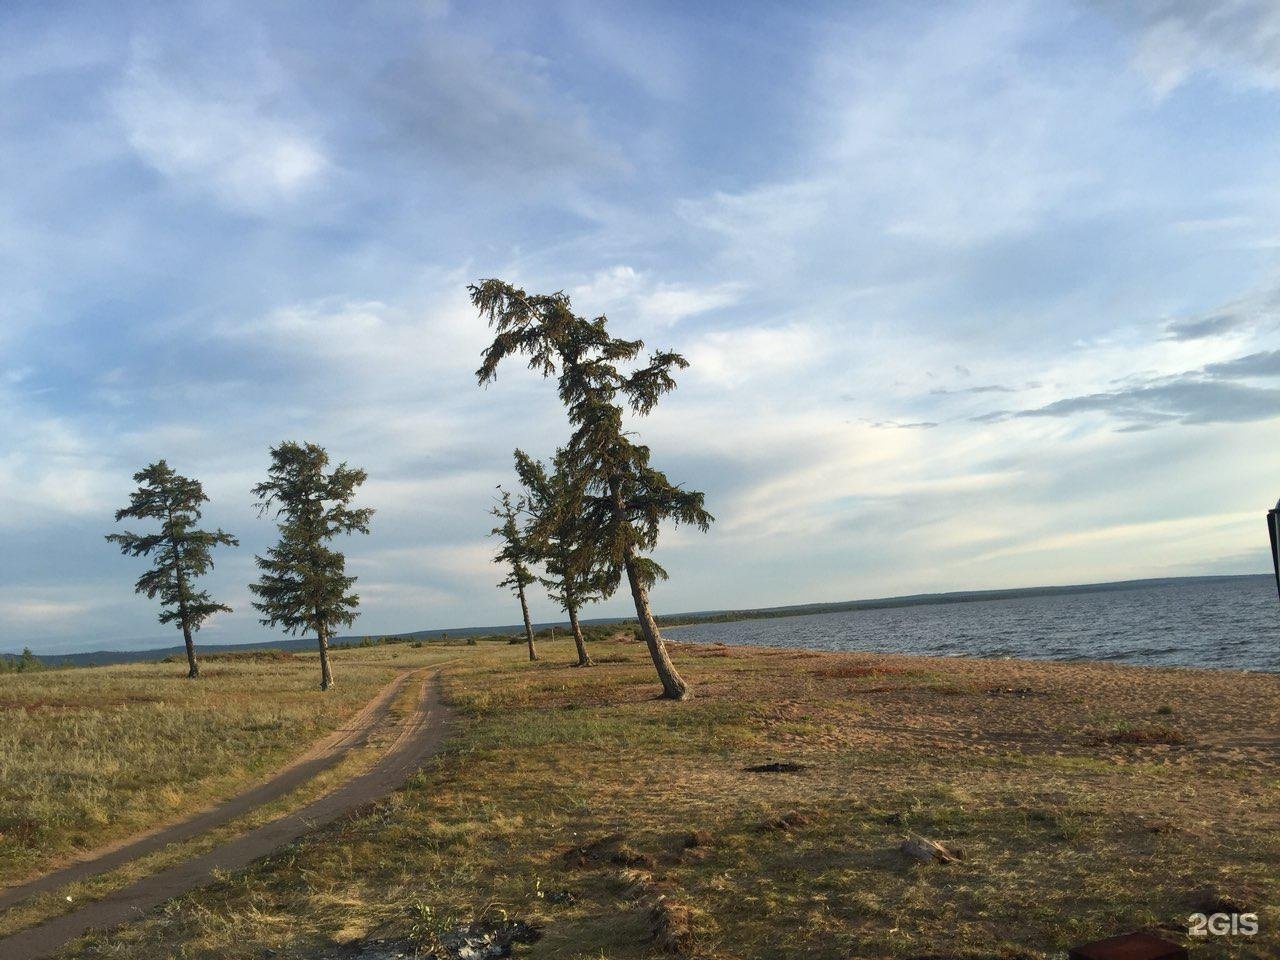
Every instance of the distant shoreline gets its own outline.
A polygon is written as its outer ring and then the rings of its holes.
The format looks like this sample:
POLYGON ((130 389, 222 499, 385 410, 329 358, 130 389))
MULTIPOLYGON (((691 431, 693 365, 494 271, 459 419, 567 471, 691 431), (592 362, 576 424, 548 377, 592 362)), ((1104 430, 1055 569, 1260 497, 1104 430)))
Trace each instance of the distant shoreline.
POLYGON ((816 603, 736 610, 710 611, 686 614, 664 615, 657 617, 660 625, 670 627, 707 623, 803 616, 852 611, 961 603, 1148 589, 1154 589, 1188 583, 1204 583, 1259 579, 1272 580, 1272 575, 1266 573, 1143 579, 1099 583, 921 594, 838 602, 816 603))
MULTIPOLYGON (((1152 589, 1189 583, 1201 583, 1273 578, 1270 573, 1140 579, 1080 584, 916 594, 858 600, 796 604, 771 607, 709 610, 659 615, 656 619, 661 627, 805 616, 841 612, 1120 591, 1152 589)), ((147 661, 183 653, 180 644, 143 648, 102 649, 62 654, 35 654, 39 660, 50 665, 66 664, 78 666, 114 664, 147 661)), ((505 625, 438 628, 404 632, 367 635, 426 640, 520 632, 523 628, 518 623, 505 625)), ((306 650, 314 648, 315 638, 303 637, 277 640, 197 645, 201 651, 219 653, 260 649, 306 650)), ((583 618, 583 625, 611 625, 631 623, 634 618, 583 618)), ((334 638, 334 644, 357 643, 366 635, 360 633, 334 638)), ((535 629, 567 628, 567 621, 548 621, 535 624, 535 629)), ((20 649, 0 650, 0 656, 18 656, 20 649)))

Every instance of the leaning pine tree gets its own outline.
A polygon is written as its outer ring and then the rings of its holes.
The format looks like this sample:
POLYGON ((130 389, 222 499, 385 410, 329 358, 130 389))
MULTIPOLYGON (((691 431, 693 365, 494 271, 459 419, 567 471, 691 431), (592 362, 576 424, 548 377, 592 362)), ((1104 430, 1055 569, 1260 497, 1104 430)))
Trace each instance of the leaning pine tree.
POLYGON ((513 502, 509 492, 499 487, 498 503, 489 511, 502 522, 491 531, 492 535, 501 537, 503 545, 494 557, 494 563, 502 565, 508 572, 497 586, 508 587, 518 596, 521 608, 529 661, 538 661, 525 589, 538 579, 529 566, 536 559, 526 540, 519 521, 520 509, 513 502))
POLYGON ((546 576, 540 578, 550 597, 561 605, 568 616, 580 666, 590 666, 593 662, 588 654, 578 616, 582 606, 609 598, 615 591, 620 579, 619 572, 598 549, 584 515, 584 488, 568 464, 565 450, 558 451, 551 469, 517 449, 515 455, 517 474, 528 493, 526 497, 531 520, 524 536, 546 571, 546 576))
POLYGON ((340 534, 367 533, 374 509, 349 506, 367 473, 343 463, 327 474, 329 458, 325 450, 316 444, 285 442, 271 450, 272 461, 267 480, 253 487, 260 515, 271 513, 278 525, 280 538, 264 557, 254 557, 262 576, 249 589, 260 598, 252 604, 262 613, 261 623, 294 634, 309 630, 316 634, 320 657, 322 691, 334 683, 328 655, 328 639, 335 626, 353 624, 360 597, 351 591, 357 578, 345 574, 345 555, 328 547, 328 542, 340 534))
POLYGON ((115 533, 105 536, 108 541, 118 544, 122 553, 131 556, 155 556, 154 566, 140 576, 135 585, 136 592, 161 601, 160 623, 177 623, 183 634, 189 668, 188 678, 199 677, 199 667, 195 653, 193 635, 209 617, 218 612, 232 612, 230 607, 213 601, 207 591, 195 589, 195 581, 214 567, 210 550, 217 545, 237 546, 239 540, 221 530, 205 531, 195 527, 201 516, 201 505, 208 500, 199 481, 180 476, 161 459, 135 474, 133 478, 139 485, 131 496, 129 505, 115 513, 116 523, 127 518, 159 521, 159 531, 151 534, 115 533))
POLYGON ((638 415, 648 415, 663 395, 676 387, 672 371, 688 366, 682 355, 668 351, 654 352, 643 366, 625 370, 618 365, 635 360, 644 343, 610 337, 603 315, 590 321, 574 314, 567 294, 531 295, 500 280, 489 278, 469 287, 472 301, 496 333, 492 344, 485 350, 476 376, 482 385, 493 381, 504 358, 523 354, 530 368, 557 380, 560 399, 566 407, 573 432, 564 454, 565 462, 583 486, 583 517, 595 548, 627 576, 641 629, 667 699, 683 700, 691 693, 672 663, 650 609, 647 589, 667 574, 654 560, 642 554, 656 547, 661 521, 691 524, 705 531, 714 519, 705 509, 703 493, 681 489, 650 464, 650 449, 633 441, 623 427, 623 407, 638 415))

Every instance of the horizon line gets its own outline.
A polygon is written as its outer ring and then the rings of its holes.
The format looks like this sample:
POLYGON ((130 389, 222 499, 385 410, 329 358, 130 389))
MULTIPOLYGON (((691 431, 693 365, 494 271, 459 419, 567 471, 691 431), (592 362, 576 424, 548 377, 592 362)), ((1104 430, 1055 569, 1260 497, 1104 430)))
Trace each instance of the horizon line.
MULTIPOLYGON (((662 627, 679 626, 671 621, 681 618, 706 618, 742 614, 744 619, 752 619, 748 615, 771 614, 782 617, 793 611, 797 616, 872 607, 928 605, 989 599, 1002 599, 1066 591, 1091 592, 1128 587, 1140 588, 1159 584, 1192 580, 1221 580, 1273 576, 1271 571, 1255 573, 1199 574, 1165 577, 1148 577, 1109 581, 929 592, 832 601, 814 601, 758 607, 728 607, 655 614, 662 627)), ((456 633, 461 636, 523 629, 523 624, 507 624, 418 628, 406 631, 344 634, 331 638, 332 643, 355 637, 404 637, 456 633)), ((181 645, 177 643, 153 647, 105 647, 62 653, 32 653, 39 658, 55 659, 105 654, 159 653, 181 645)), ((205 649, 266 647, 305 641, 306 636, 273 639, 200 644, 205 649)), ((632 616, 580 618, 583 625, 627 622, 632 616)), ((532 625, 538 629, 566 626, 568 619, 541 621, 532 625)), ((22 650, 0 649, 0 656, 21 656, 22 650)), ((105 643, 129 643, 128 639, 105 643)))

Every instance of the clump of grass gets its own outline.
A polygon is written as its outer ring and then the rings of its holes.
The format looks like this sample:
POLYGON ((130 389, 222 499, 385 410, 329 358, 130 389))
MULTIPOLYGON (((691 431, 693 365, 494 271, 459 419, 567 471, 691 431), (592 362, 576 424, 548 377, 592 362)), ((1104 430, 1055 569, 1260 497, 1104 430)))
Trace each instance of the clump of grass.
POLYGON ((565 865, 582 867, 594 864, 608 863, 617 866, 650 870, 656 865, 652 856, 637 849, 621 834, 612 834, 590 842, 585 845, 571 848, 562 855, 565 865))
POLYGON ((682 845, 686 849, 705 848, 710 846, 714 840, 713 834, 708 830, 704 828, 699 828, 689 832, 682 841, 682 845))
POLYGON ((1093 735, 1088 741, 1090 745, 1126 745, 1137 746, 1160 745, 1185 745, 1188 741, 1185 735, 1173 728, 1166 726, 1127 727, 1093 735))
POLYGON ((1075 842, 1083 836, 1086 823, 1085 818, 1076 810, 1056 809, 1033 809, 1027 812, 1027 818, 1030 823, 1048 831, 1054 839, 1067 842, 1075 842))
POLYGON ((765 819, 758 824, 757 830, 761 832, 776 831, 789 832, 810 824, 810 817, 802 812, 792 810, 778 816, 765 819))
POLYGON ((665 895, 659 895, 650 909, 650 922, 652 926, 651 940, 655 949, 668 954, 678 956, 689 956, 697 944, 692 927, 692 912, 689 906, 665 895))
POLYGON ((450 913, 439 914, 429 904, 416 900, 407 907, 406 912, 409 918, 408 937, 416 947, 428 952, 439 953, 447 949, 441 938, 459 924, 457 917, 450 913))

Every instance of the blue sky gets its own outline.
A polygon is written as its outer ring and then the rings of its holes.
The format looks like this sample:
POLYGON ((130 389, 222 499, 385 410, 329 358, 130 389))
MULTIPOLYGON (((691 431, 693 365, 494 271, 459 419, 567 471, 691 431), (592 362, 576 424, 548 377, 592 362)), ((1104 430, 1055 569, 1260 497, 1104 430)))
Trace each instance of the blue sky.
MULTIPOLYGON (((483 391, 472 378, 487 333, 466 301, 465 283, 496 275, 535 290, 567 289, 584 314, 608 313, 616 332, 684 352, 692 364, 676 393, 638 427, 671 477, 703 490, 718 521, 709 534, 675 530, 658 551, 673 579, 653 592, 658 610, 673 611, 963 589, 1268 569, 1261 514, 1280 492, 1280 9, 1263 2, 857 4, 345 3, 70 4, 9 1, 0 13, 0 644, 51 652, 174 639, 130 588, 139 568, 102 540, 139 467, 160 457, 206 484, 209 520, 244 541, 221 555, 209 589, 236 609, 202 631, 206 642, 263 639, 245 588, 272 529, 250 506, 273 442, 310 439, 371 473, 362 501, 379 509, 371 535, 346 545, 365 605, 358 633, 514 621, 513 602, 495 588, 486 509, 517 445, 546 456, 566 433, 551 387, 514 368, 483 391)), ((624 614, 621 596, 593 613, 624 614)))

